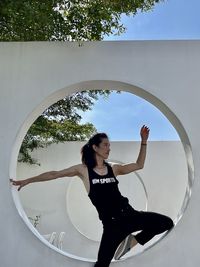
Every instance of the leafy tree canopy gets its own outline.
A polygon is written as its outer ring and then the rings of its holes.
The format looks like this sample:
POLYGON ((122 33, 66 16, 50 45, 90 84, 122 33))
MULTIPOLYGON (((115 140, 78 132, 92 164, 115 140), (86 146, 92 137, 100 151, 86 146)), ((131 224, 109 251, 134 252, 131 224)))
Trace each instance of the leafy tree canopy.
POLYGON ((83 1, 73 0, 68 1, 66 0, 47 0, 43 1, 37 0, 0 0, 0 41, 44 41, 53 40, 68 41, 102 40, 104 35, 116 34, 120 34, 125 31, 125 27, 121 23, 120 19, 122 14, 130 15, 134 15, 139 11, 145 12, 151 10, 156 3, 163 1, 164 0, 100 0, 96 1, 92 0, 81 0, 83 1))
MULTIPOLYGON (((83 41, 95 41, 102 40, 105 35, 120 34, 124 32, 125 28, 121 21, 121 14, 134 15, 138 12, 145 12, 153 9, 156 3, 162 2, 163 0, 84 0, 80 1, 76 0, 47 0, 43 1, 37 0, 0 0, 0 41, 77 41, 80 43, 83 41)), ((110 91, 99 91, 96 90, 78 93, 59 101, 47 109, 34 123, 29 130, 23 142, 20 150, 19 161, 34 163, 38 162, 31 157, 30 151, 37 148, 46 146, 52 143, 74 140, 84 140, 97 130, 92 124, 80 124, 81 120, 78 110, 86 111, 90 109, 100 94, 108 96, 110 91)))
POLYGON ((37 160, 32 157, 31 153, 34 149, 47 147, 49 144, 70 141, 82 141, 87 140, 90 136, 96 132, 96 128, 90 123, 81 124, 81 118, 80 111, 84 112, 92 109, 93 104, 98 98, 101 94, 104 98, 108 98, 111 91, 107 90, 94 90, 90 91, 84 91, 73 94, 57 102, 45 110, 36 120, 29 129, 22 143, 19 155, 18 161, 33 164, 40 164, 37 160))

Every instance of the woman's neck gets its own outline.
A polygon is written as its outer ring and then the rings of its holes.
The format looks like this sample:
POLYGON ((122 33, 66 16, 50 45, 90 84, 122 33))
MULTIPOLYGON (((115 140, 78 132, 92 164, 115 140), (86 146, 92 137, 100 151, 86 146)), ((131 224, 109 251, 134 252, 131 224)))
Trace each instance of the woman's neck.
POLYGON ((96 158, 96 164, 95 168, 100 169, 104 169, 105 167, 105 163, 103 159, 101 158, 96 158))
POLYGON ((108 173, 108 169, 104 161, 100 162, 97 162, 96 166, 92 169, 98 174, 101 175, 106 175, 108 173))

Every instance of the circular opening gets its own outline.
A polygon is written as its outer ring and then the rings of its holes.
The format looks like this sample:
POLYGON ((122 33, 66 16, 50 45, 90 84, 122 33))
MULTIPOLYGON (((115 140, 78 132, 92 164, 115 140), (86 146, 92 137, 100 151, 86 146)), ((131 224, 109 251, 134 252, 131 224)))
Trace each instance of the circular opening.
MULTIPOLYGON (((111 81, 90 81, 74 85, 64 89, 58 91, 43 102, 42 101, 41 105, 34 110, 27 119, 22 126, 17 137, 13 150, 12 158, 10 167, 11 177, 16 177, 16 173, 18 153, 23 139, 28 129, 35 119, 49 106, 57 101, 74 92, 77 92, 83 90, 96 88, 99 89, 108 89, 112 90, 116 88, 119 90, 129 92, 139 96, 151 103, 159 109, 168 119, 172 123, 174 127, 177 131, 180 137, 185 154, 188 176, 187 185, 185 189, 185 194, 179 211, 174 218, 176 224, 183 214, 188 204, 191 193, 191 188, 193 181, 193 163, 190 144, 186 133, 180 122, 173 113, 169 110, 167 106, 158 99, 140 88, 127 84, 119 82, 111 81)), ((93 254, 87 256, 87 258, 83 256, 73 253, 73 249, 68 252, 62 250, 46 241, 46 240, 37 230, 32 224, 28 218, 27 213, 22 205, 15 187, 12 190, 14 201, 19 213, 25 222, 34 234, 43 242, 55 250, 67 256, 77 259, 85 261, 94 261, 93 254)), ((94 239, 91 246, 94 248, 95 254, 98 247, 97 242, 94 239)), ((75 231, 70 234, 73 234, 78 238, 81 236, 75 231)), ((54 211, 53 209, 45 211, 47 212, 47 219, 49 214, 54 211)), ((35 214, 39 220, 41 216, 37 212, 35 214)), ((62 181, 60 185, 62 185, 66 183, 62 181)), ((143 251, 150 246, 149 245, 141 251, 143 251)), ((34 212, 32 210, 32 215, 34 212)), ((60 228, 60 233, 62 230, 60 228)))

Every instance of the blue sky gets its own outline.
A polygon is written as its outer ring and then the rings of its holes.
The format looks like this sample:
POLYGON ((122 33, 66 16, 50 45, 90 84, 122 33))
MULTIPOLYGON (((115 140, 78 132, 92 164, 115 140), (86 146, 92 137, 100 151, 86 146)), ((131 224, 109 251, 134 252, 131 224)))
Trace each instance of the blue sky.
MULTIPOLYGON (((143 124, 147 124, 151 128, 150 140, 180 140, 175 130, 163 114, 152 105, 146 101, 132 94, 123 92, 119 95, 115 93, 111 95, 107 101, 106 101, 101 98, 96 103, 92 111, 83 114, 83 122, 92 122, 98 130, 108 133, 110 140, 139 140, 139 129, 143 124)), ((167 0, 156 5, 152 11, 145 13, 140 13, 133 17, 122 16, 122 21, 128 30, 122 36, 115 36, 105 37, 105 40, 175 40, 200 39, 200 17, 199 13, 200 7, 200 0, 167 0)))
POLYGON ((180 140, 174 128, 164 115, 155 107, 151 104, 145 100, 139 97, 127 92, 121 92, 120 94, 113 92, 106 100, 102 97, 96 102, 92 110, 87 112, 81 113, 82 117, 83 117, 82 122, 83 123, 89 122, 94 124, 98 132, 106 132, 108 135, 111 141, 117 141, 121 140, 126 141, 133 141, 140 140, 140 129, 145 123, 150 129, 150 136, 149 140, 155 141, 158 140, 180 140))
POLYGON ((164 39, 162 40, 187 39, 200 39, 200 18, 199 14, 200 6, 200 0, 166 0, 155 5, 154 9, 146 13, 138 13, 135 17, 131 17, 123 16, 122 21, 128 30, 123 35, 106 37, 105 40, 157 40, 164 39))

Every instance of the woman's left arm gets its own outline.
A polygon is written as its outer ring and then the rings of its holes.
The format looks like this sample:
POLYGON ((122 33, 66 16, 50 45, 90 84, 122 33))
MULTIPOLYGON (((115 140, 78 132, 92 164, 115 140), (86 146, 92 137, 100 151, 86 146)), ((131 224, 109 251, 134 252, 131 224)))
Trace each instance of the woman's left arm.
POLYGON ((143 168, 144 166, 146 155, 147 146, 147 142, 149 135, 149 129, 147 126, 143 125, 140 131, 141 140, 141 144, 139 154, 137 159, 135 163, 123 164, 124 165, 118 164, 113 165, 113 170, 115 175, 124 175, 135 171, 143 168))

